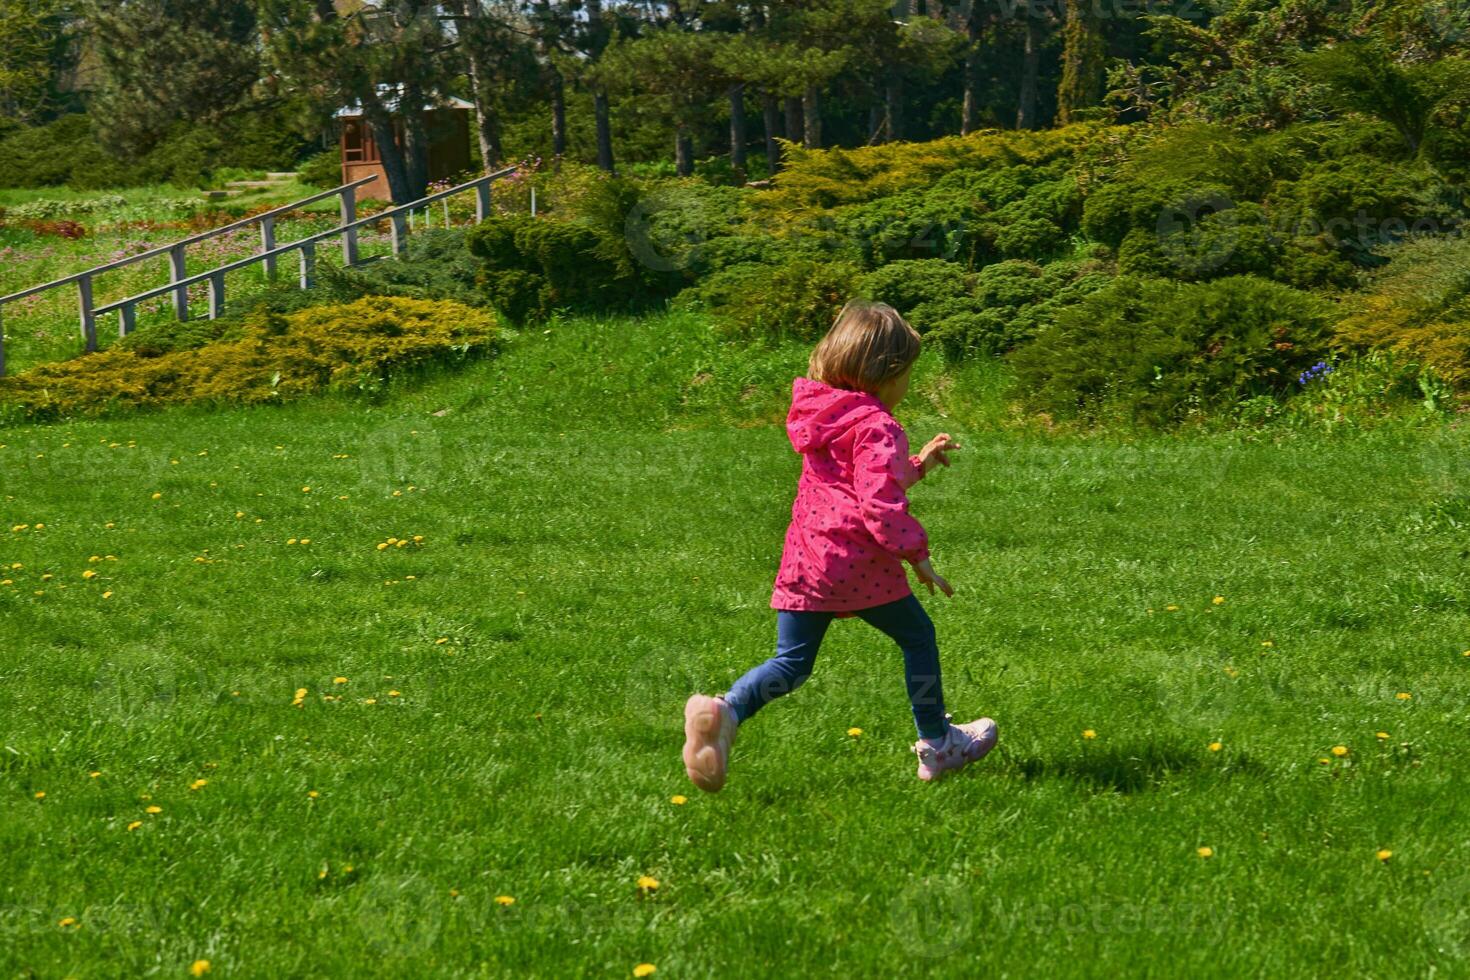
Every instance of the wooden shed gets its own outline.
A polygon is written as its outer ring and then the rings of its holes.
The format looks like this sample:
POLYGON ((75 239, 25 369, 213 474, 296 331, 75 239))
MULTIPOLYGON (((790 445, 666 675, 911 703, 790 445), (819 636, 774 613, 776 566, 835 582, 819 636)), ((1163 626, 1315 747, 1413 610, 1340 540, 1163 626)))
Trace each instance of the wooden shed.
MULTIPOLYGON (((421 108, 429 137, 428 176, 431 182, 467 171, 471 168, 470 145, 470 124, 473 103, 451 97, 421 108)), ((376 141, 358 106, 348 106, 335 113, 340 123, 340 143, 343 184, 372 175, 378 179, 358 189, 358 196, 367 199, 391 200, 391 194, 376 141)), ((394 108, 396 141, 402 141, 402 128, 398 110, 394 108)), ((397 100, 390 95, 390 105, 397 100)))

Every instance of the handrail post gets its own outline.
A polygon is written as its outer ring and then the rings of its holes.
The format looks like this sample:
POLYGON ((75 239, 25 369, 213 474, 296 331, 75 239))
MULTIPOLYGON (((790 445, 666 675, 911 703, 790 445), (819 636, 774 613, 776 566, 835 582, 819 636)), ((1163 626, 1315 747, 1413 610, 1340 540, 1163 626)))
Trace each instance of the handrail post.
MULTIPOLYGON (((169 251, 170 273, 170 282, 178 282, 186 277, 186 252, 183 245, 175 244, 169 251)), ((176 318, 181 322, 186 322, 189 317, 187 285, 175 290, 173 297, 176 318)))
POLYGON ((136 307, 135 303, 127 302, 119 310, 119 337, 126 337, 136 328, 136 307))
MULTIPOLYGON (((261 220, 262 252, 269 253, 276 247, 275 234, 275 218, 267 216, 261 220)), ((276 256, 267 253, 263 261, 264 265, 265 275, 268 280, 273 280, 276 275, 276 256)))
POLYGON ((211 320, 217 319, 223 314, 225 297, 225 282, 223 273, 216 273, 209 278, 209 316, 211 320))
POLYGON ((5 352, 5 342, 3 318, 3 304, 0 304, 0 378, 4 378, 6 373, 5 352))
POLYGON ((86 351, 89 353, 97 351, 97 340, 91 276, 83 273, 77 280, 80 313, 81 329, 86 351))
POLYGON ((393 212, 390 216, 390 232, 392 253, 395 258, 400 256, 404 247, 404 241, 407 231, 405 220, 401 212, 393 212))
POLYGON ((481 223, 488 218, 491 208, 491 189, 489 180, 483 180, 476 185, 476 222, 481 223))
MULTIPOLYGON (((356 264, 358 259, 358 237, 356 228, 348 228, 343 235, 343 267, 350 267, 356 264)), ((343 225, 348 225, 356 220, 356 188, 349 186, 343 190, 340 200, 340 211, 343 225)))
POLYGON ((306 290, 311 289, 314 281, 315 257, 315 243, 307 243, 300 247, 300 267, 299 284, 301 289, 306 290))

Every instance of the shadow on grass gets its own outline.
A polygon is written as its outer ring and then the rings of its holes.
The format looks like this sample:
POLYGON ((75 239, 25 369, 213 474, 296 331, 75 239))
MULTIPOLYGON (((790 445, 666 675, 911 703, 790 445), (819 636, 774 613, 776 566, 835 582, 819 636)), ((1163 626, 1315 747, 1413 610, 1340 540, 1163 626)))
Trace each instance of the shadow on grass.
POLYGON ((1012 756, 1009 764, 1027 780, 1066 780, 1090 787, 1124 793, 1134 793, 1151 789, 1178 775, 1189 773, 1212 773, 1223 780, 1241 775, 1263 775, 1265 768, 1245 755, 1237 754, 1226 759, 1167 744, 1090 746, 1083 754, 1065 757, 1012 756))

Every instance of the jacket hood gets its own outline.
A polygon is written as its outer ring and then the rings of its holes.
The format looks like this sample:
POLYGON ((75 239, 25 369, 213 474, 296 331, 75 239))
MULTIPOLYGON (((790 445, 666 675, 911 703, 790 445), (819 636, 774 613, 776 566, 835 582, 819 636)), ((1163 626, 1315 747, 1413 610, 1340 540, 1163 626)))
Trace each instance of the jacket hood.
POLYGON ((878 397, 868 393, 835 388, 823 383, 804 378, 796 378, 793 384, 791 407, 787 419, 787 430, 791 442, 797 453, 806 453, 824 446, 839 438, 859 423, 873 415, 887 413, 878 397))

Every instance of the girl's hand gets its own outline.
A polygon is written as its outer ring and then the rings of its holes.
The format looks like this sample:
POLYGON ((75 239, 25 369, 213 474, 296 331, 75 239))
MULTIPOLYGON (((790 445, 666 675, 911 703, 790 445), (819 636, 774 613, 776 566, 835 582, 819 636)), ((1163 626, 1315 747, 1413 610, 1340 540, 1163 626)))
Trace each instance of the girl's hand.
POLYGON ((918 454, 921 472, 926 475, 933 469, 936 463, 947 467, 951 465, 948 453, 961 448, 948 433, 941 433, 925 444, 918 454))
POLYGON ((936 586, 948 597, 952 597, 954 593, 953 587, 933 569, 930 560, 926 559, 919 562, 911 563, 920 582, 927 586, 932 596, 936 586))

